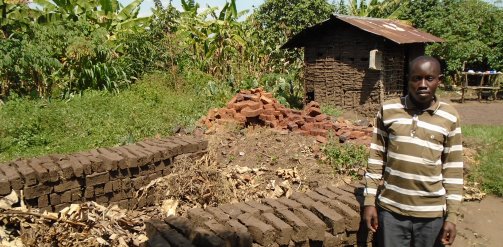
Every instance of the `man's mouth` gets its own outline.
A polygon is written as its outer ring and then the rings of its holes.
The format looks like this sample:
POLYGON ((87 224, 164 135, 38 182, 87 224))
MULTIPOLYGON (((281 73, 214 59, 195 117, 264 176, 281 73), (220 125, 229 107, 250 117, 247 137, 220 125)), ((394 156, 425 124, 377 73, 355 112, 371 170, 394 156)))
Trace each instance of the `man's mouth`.
POLYGON ((431 95, 430 94, 430 92, 426 91, 418 91, 417 94, 423 96, 431 95))

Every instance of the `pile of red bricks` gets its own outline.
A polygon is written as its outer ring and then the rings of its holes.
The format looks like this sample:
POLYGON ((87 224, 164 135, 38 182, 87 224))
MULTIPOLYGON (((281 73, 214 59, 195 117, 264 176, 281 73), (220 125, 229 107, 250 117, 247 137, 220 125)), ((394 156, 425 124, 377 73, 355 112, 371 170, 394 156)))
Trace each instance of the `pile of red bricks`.
POLYGON ((156 195, 148 195, 144 198, 138 199, 133 196, 136 191, 153 180, 170 172, 173 158, 181 154, 204 152, 207 148, 207 141, 189 136, 182 137, 171 137, 144 141, 129 145, 111 148, 100 148, 93 150, 66 155, 52 155, 0 164, 0 197, 10 194, 13 189, 19 194, 23 189, 24 199, 27 205, 49 211, 58 211, 72 203, 80 203, 86 201, 95 201, 101 204, 117 204, 123 208, 134 208, 154 204, 156 195))
POLYGON ((171 246, 175 247, 198 246, 234 246, 239 247, 268 246, 366 246, 370 239, 366 227, 361 224, 360 212, 363 204, 362 190, 358 188, 360 195, 355 195, 355 190, 347 190, 331 186, 304 193, 294 192, 290 198, 264 199, 260 202, 252 201, 221 205, 217 207, 209 207, 205 209, 195 208, 188 211, 188 218, 172 216, 162 220, 152 220, 146 223, 150 246, 171 246))
POLYGON ((313 101, 307 104, 302 111, 287 108, 278 102, 271 93, 265 92, 262 88, 250 90, 243 90, 232 98, 227 104, 227 108, 211 109, 207 115, 201 119, 201 123, 210 128, 216 123, 234 121, 246 126, 256 124, 278 129, 283 130, 287 130, 305 135, 320 136, 322 140, 328 137, 330 132, 335 136, 339 136, 342 141, 359 139, 362 144, 369 144, 372 129, 367 126, 356 126, 347 121, 333 121, 331 117, 321 112, 319 104, 313 101))

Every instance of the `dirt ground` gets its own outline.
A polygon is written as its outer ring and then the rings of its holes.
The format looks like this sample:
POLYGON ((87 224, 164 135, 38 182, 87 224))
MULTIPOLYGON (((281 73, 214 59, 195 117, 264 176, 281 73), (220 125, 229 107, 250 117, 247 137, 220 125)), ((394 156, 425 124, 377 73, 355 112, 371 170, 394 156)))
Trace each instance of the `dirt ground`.
POLYGON ((477 124, 478 125, 503 125, 503 101, 500 100, 496 101, 488 101, 484 100, 480 102, 475 100, 470 100, 463 103, 452 102, 452 103, 459 113, 461 118, 462 124, 467 125, 477 124))

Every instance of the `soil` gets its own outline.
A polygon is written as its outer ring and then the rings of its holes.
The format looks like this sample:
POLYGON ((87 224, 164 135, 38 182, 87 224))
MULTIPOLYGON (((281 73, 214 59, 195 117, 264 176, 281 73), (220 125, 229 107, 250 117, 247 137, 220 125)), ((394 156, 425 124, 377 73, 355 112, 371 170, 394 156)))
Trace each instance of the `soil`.
POLYGON ((461 123, 464 125, 503 125, 503 101, 481 101, 481 102, 470 100, 472 101, 466 101, 463 103, 452 102, 452 103, 459 113, 461 118, 461 123))

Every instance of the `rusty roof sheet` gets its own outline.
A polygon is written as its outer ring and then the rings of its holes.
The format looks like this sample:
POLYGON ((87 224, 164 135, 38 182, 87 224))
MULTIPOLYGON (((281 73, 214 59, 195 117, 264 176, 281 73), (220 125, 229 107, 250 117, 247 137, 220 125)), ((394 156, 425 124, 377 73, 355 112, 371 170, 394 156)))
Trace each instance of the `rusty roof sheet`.
POLYGON ((340 15, 332 15, 330 19, 305 29, 294 36, 281 47, 286 48, 301 47, 305 46, 305 42, 313 38, 313 34, 319 31, 322 27, 330 27, 338 22, 343 22, 365 31, 385 38, 399 44, 426 43, 443 42, 442 39, 426 32, 421 31, 401 21, 397 20, 375 18, 340 15))
POLYGON ((334 15, 334 17, 352 25, 361 29, 368 32, 384 37, 393 41, 399 44, 417 43, 440 42, 444 41, 440 38, 428 33, 420 31, 411 26, 397 20, 383 19, 376 18, 360 17, 341 15, 334 15))

